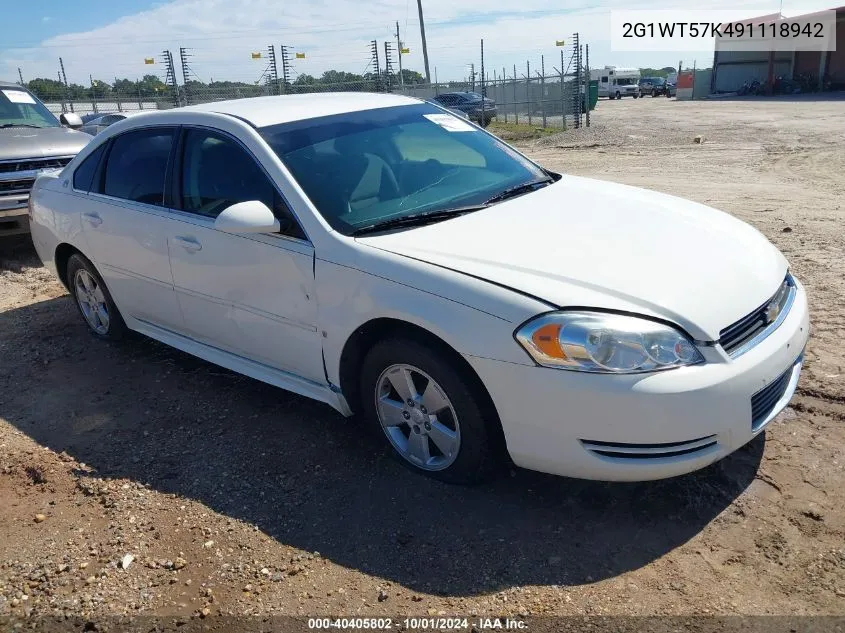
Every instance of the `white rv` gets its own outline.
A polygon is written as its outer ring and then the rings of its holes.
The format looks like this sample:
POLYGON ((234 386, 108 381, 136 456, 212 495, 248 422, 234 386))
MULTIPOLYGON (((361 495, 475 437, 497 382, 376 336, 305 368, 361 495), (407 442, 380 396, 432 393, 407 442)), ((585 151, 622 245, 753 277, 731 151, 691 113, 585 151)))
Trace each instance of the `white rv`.
POLYGON ((639 86, 640 74, 639 69, 635 68, 627 68, 612 66, 605 66, 604 68, 596 69, 591 69, 591 80, 598 80, 598 96, 613 99, 620 99, 624 96, 633 96, 636 100, 640 95, 640 90, 639 86))

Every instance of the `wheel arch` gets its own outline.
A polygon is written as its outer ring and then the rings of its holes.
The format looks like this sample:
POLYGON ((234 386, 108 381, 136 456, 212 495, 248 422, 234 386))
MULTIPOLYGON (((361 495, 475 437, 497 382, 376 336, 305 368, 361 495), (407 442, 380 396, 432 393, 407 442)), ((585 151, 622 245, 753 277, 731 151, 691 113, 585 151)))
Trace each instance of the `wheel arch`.
POLYGON ((436 334, 414 323, 391 317, 381 317, 372 319, 361 325, 349 336, 344 345, 340 356, 339 369, 340 389, 353 412, 357 413, 361 412, 361 396, 358 378, 360 366, 369 350, 379 342, 391 338, 406 338, 426 344, 448 358, 456 369, 469 381, 471 387, 481 400, 482 408, 493 424, 497 443, 501 449, 505 449, 505 439, 498 413, 492 398, 481 379, 472 367, 456 349, 436 334))
POLYGON ((54 259, 56 269, 56 273, 64 287, 69 290, 67 275, 67 268, 70 257, 75 254, 78 254, 85 258, 85 256, 79 249, 68 243, 64 242, 59 244, 56 248, 54 259))

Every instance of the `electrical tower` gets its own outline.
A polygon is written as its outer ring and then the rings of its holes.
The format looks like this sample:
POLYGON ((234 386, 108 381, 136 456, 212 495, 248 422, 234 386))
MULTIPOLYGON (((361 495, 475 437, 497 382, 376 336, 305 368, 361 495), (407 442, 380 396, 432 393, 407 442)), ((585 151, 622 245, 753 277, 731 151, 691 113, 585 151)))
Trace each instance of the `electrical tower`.
POLYGON ((392 76, 394 72, 391 55, 392 51, 391 47, 389 42, 385 41, 384 43, 385 65, 385 71, 386 87, 387 91, 390 91, 392 81, 392 76))
POLYGON ((178 84, 172 53, 168 50, 162 51, 162 60, 166 68, 165 85, 170 87, 172 91, 174 105, 179 108, 180 104, 180 100, 178 84))
POLYGON ((572 63, 574 66, 575 77, 573 83, 573 107, 574 127, 581 128, 582 110, 583 100, 581 95, 582 77, 582 72, 581 47, 578 33, 574 33, 572 47, 572 63))
MULTIPOLYGON (((59 79, 62 84, 63 82, 64 88, 65 96, 68 97, 69 88, 62 58, 60 56, 59 61, 60 71, 60 75, 59 79)), ((71 112, 74 112, 74 108, 72 100, 68 98, 69 107, 71 112)))
POLYGON ((185 100, 186 105, 190 103, 190 100, 188 87, 188 83, 192 78, 195 79, 196 77, 189 64, 189 60, 192 56, 188 51, 189 49, 180 46, 180 57, 183 81, 185 100))
POLYGON ((372 40, 371 44, 372 62, 375 73, 376 81, 376 91, 381 91, 381 83, 380 79, 381 73, 379 57, 378 45, 376 40, 372 40))
POLYGON ((288 47, 284 45, 280 45, 280 55, 282 67, 282 88, 284 92, 287 92, 292 72, 290 64, 290 58, 288 52, 288 47))
POLYGON ((269 65, 267 76, 267 84, 275 87, 271 87, 271 94, 279 90, 279 78, 274 44, 268 47, 269 65))
MULTIPOLYGON (((480 47, 481 59, 481 93, 482 97, 486 97, 487 93, 486 88, 486 83, 484 55, 484 42, 482 38, 480 47)), ((484 110, 484 102, 482 98, 482 114, 484 110)))

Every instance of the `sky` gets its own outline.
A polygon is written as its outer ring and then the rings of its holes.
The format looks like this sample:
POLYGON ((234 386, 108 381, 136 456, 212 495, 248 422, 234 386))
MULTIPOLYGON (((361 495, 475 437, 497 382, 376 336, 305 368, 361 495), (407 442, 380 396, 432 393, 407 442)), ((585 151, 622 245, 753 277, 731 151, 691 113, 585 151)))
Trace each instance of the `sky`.
MULTIPOLYGON (((202 81, 221 80, 257 81, 266 67, 266 59, 253 60, 249 54, 283 44, 307 57, 293 62, 293 72, 319 75, 328 68, 360 73, 370 69, 370 40, 377 39, 382 54, 385 39, 395 47, 396 21, 409 54, 403 56, 403 67, 423 72, 422 50, 416 0, 76 0, 70 3, 45 0, 10 2, 2 9, 5 25, 15 25, 13 30, 5 29, 0 44, 0 79, 17 81, 19 67, 25 81, 38 77, 56 77, 59 57, 63 59, 68 81, 87 85, 91 76, 111 83, 115 77, 135 79, 149 73, 165 76, 159 53, 171 49, 178 67, 180 47, 189 47, 191 71, 202 81), (156 57, 155 65, 144 65, 146 57, 156 57)), ((557 39, 570 45, 572 32, 579 32, 582 43, 590 44, 590 66, 662 67, 679 65, 705 67, 712 64, 712 49, 678 52, 613 52, 610 43, 610 10, 615 9, 690 9, 702 7, 698 0, 668 0, 666 4, 645 0, 459 0, 422 0, 432 80, 460 80, 468 75, 471 63, 480 71, 480 39, 484 39, 486 68, 491 78, 505 69, 508 77, 525 75, 527 61, 534 76, 544 60, 547 75, 556 72, 561 60, 557 39)), ((708 8, 749 9, 749 17, 779 11, 791 13, 826 7, 813 0, 708 0, 708 8)))

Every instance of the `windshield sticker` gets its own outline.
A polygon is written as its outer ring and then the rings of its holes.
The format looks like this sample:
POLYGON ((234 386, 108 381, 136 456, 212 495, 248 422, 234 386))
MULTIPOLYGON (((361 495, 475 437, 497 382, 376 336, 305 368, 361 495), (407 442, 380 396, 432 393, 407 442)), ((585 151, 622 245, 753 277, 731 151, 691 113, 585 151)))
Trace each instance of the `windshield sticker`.
POLYGON ((2 90, 3 94, 7 97, 10 102, 15 103, 23 103, 34 104, 36 103, 32 96, 26 92, 19 90, 2 90))
POLYGON ((448 131, 453 132, 474 131, 475 128, 466 122, 459 118, 450 114, 423 114, 425 118, 442 127, 448 131))

